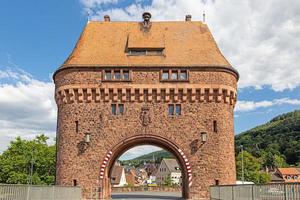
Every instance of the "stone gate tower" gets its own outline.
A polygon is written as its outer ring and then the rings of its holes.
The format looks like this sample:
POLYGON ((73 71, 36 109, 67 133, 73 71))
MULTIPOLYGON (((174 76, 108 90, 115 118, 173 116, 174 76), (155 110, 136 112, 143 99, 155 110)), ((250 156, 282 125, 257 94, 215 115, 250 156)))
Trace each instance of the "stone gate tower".
POLYGON ((72 53, 60 68, 54 73, 55 91, 55 97, 58 108, 56 185, 80 185, 83 189, 83 199, 98 196, 107 200, 110 196, 110 176, 113 163, 123 152, 137 145, 146 144, 151 144, 159 146, 173 153, 180 164, 183 178, 183 198, 188 199, 205 199, 209 197, 209 186, 217 184, 235 184, 234 132, 233 117, 233 111, 236 100, 238 74, 220 52, 206 24, 198 22, 191 21, 191 16, 187 16, 185 21, 167 22, 150 22, 151 13, 144 13, 142 22, 112 22, 106 15, 103 22, 89 22, 84 29, 72 53))

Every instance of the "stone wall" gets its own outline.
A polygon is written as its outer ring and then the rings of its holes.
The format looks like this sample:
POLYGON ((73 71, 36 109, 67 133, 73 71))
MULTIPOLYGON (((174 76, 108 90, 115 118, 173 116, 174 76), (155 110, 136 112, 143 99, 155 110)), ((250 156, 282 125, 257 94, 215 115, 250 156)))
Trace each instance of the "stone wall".
MULTIPOLYGON (((101 70, 83 70, 65 69, 55 74, 56 91, 55 95, 58 106, 58 135, 57 139, 58 149, 57 157, 56 184, 61 185, 72 185, 74 179, 83 189, 84 198, 88 198, 92 191, 100 187, 103 198, 108 198, 110 194, 109 181, 109 170, 112 161, 108 160, 108 166, 104 171, 104 179, 100 178, 101 165, 106 157, 108 151, 112 151, 112 157, 116 158, 122 152, 135 145, 146 144, 153 144, 167 148, 172 145, 169 150, 178 149, 183 151, 191 167, 190 173, 188 168, 183 170, 186 179, 183 189, 184 196, 190 199, 204 199, 209 197, 209 186, 214 185, 217 181, 221 184, 235 184, 234 132, 233 121, 233 109, 236 102, 236 83, 237 79, 232 73, 216 71, 204 71, 194 69, 189 72, 189 82, 160 82, 159 77, 160 71, 155 69, 133 70, 131 74, 131 82, 101 82, 101 70), (168 105, 171 103, 181 104, 182 115, 177 116, 168 116, 168 105), (111 103, 124 103, 125 111, 124 115, 111 115, 111 103), (125 146, 127 138, 144 138, 144 140, 138 140, 129 146, 125 146), (200 138, 200 132, 206 132, 208 136, 207 142, 201 143, 200 138), (84 142, 84 137, 87 132, 91 135, 91 142, 88 144, 84 142), (192 186, 188 187, 189 182, 187 172, 192 174, 192 186), (161 142, 150 141, 149 137, 169 141, 161 142), (217 131, 213 131, 214 120, 217 124, 217 131), (142 111, 146 105, 147 112, 142 111)), ((184 159, 179 154, 175 156, 184 168, 185 166, 184 159)))

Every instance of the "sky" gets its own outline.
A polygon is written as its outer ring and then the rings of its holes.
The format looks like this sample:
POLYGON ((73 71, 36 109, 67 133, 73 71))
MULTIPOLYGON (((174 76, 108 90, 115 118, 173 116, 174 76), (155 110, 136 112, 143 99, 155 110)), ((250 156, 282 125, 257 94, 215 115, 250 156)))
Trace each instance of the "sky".
MULTIPOLYGON (((44 133, 53 140, 56 128, 56 105, 53 97, 54 89, 52 74, 64 61, 71 52, 81 32, 88 20, 102 20, 105 14, 110 15, 112 21, 140 21, 143 12, 148 11, 152 13, 152 20, 183 21, 186 14, 192 14, 192 20, 201 21, 205 11, 206 21, 218 45, 225 56, 241 75, 238 84, 238 102, 235 108, 235 134, 240 133, 268 121, 279 114, 295 110, 300 108, 300 0, 270 0, 266 1, 256 0, 132 0, 45 0, 41 1, 35 0, 20 1, 14 0, 1 0, 0 7, 0 152, 4 151, 12 140, 18 136, 28 139, 34 138, 36 134, 44 133)), ((129 158, 136 156, 142 149, 133 149, 124 157, 129 158)), ((143 148, 143 152, 158 150, 148 146, 143 148)))

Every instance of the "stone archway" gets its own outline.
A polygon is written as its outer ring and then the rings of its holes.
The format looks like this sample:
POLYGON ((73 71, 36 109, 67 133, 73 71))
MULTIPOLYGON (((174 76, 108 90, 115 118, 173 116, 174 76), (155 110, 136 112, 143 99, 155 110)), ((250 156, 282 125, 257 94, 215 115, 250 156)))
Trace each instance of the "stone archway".
POLYGON ((102 163, 99 176, 102 189, 100 194, 101 198, 105 199, 109 199, 111 195, 110 175, 111 175, 112 168, 116 160, 125 152, 133 147, 141 145, 154 145, 162 148, 168 151, 174 155, 181 169, 182 175, 182 197, 188 200, 189 196, 189 188, 192 184, 192 170, 190 166, 189 161, 184 152, 180 149, 178 145, 162 137, 155 135, 138 135, 126 139, 115 146, 109 151, 107 153, 102 163))

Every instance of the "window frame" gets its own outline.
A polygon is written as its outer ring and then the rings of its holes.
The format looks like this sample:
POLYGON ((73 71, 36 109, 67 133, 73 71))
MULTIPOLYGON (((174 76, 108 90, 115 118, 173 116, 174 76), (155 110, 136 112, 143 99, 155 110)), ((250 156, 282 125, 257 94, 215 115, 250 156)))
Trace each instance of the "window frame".
POLYGON ((169 69, 161 69, 160 72, 160 82, 189 82, 189 70, 187 69, 182 69, 178 68, 174 69, 175 68, 171 68, 169 69), (186 72, 186 79, 182 79, 180 78, 181 72, 186 72), (165 72, 168 72, 168 79, 164 79, 163 76, 163 75, 167 73, 165 72), (176 79, 173 79, 172 75, 175 71, 177 75, 176 79))
POLYGON ((114 116, 121 116, 125 114, 125 104, 121 103, 111 103, 111 115, 114 116), (113 113, 113 106, 115 106, 115 110, 113 113), (120 112, 120 107, 122 107, 122 112, 120 112))
POLYGON ((127 52, 127 56, 164 56, 164 49, 166 48, 129 48, 127 52))
POLYGON ((130 69, 123 69, 117 68, 115 69, 103 69, 102 72, 102 82, 131 82, 132 72, 132 70, 130 69), (120 79, 116 79, 115 74, 115 72, 120 72, 120 79), (107 79, 106 76, 107 71, 108 73, 109 71, 111 75, 111 79, 107 79), (128 79, 125 79, 125 78, 124 74, 127 73, 128 71, 128 79))
POLYGON ((178 117, 182 115, 182 104, 176 103, 172 103, 168 104, 168 116, 171 117, 178 117), (177 109, 179 105, 180 111, 178 115, 177 109), (170 109, 172 107, 173 107, 173 111, 171 114, 170 109))

